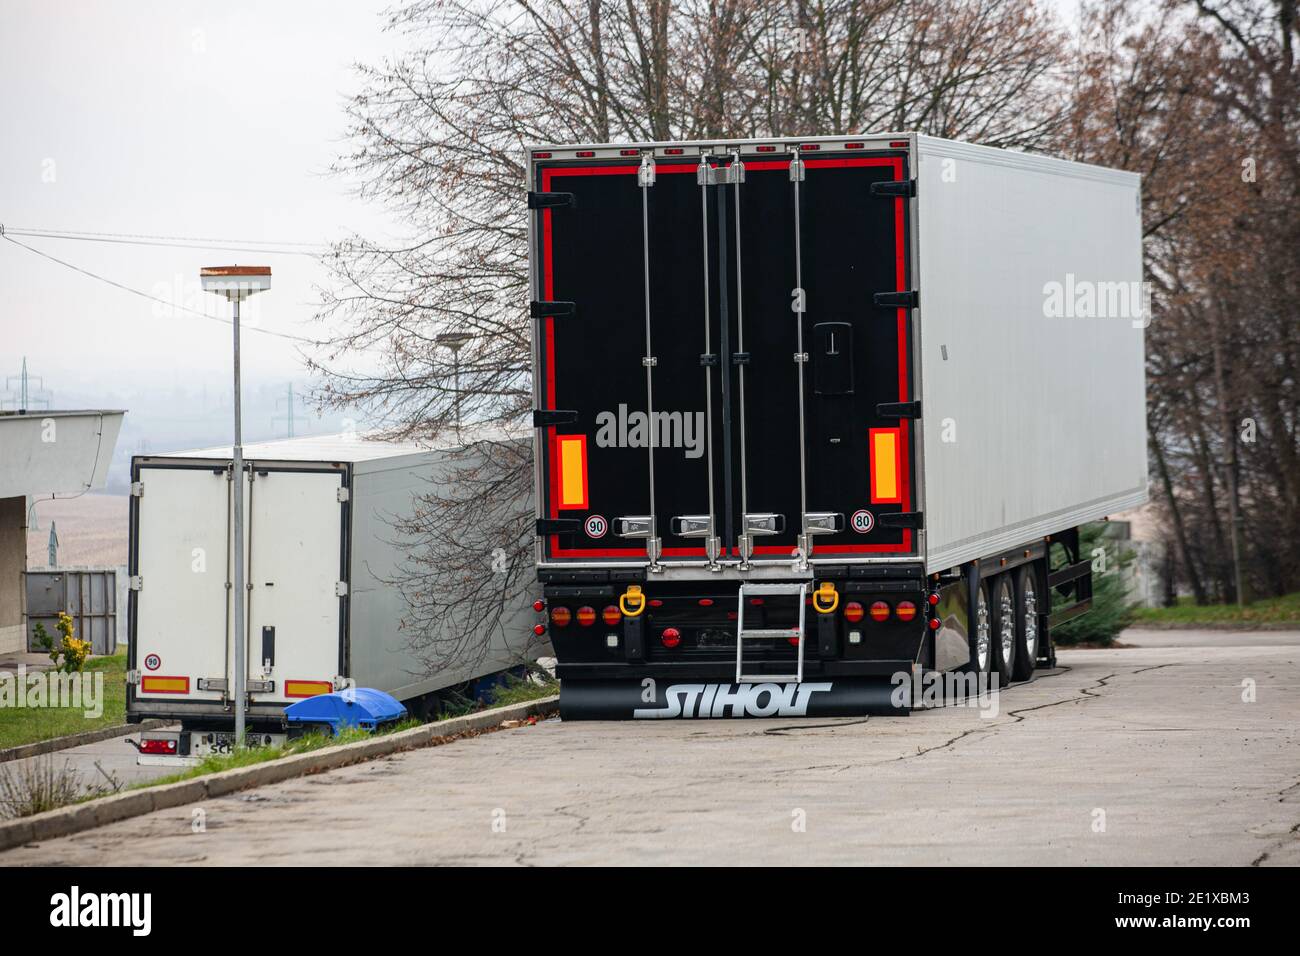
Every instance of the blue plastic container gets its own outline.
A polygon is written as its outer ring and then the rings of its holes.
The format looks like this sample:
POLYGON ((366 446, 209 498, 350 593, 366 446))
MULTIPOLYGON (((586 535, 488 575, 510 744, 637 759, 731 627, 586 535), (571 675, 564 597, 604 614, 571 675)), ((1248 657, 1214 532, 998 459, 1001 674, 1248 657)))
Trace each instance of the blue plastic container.
POLYGON ((329 727, 335 737, 342 729, 355 727, 372 732, 383 725, 403 719, 407 714, 406 708, 389 694, 372 688, 356 688, 306 698, 285 708, 286 721, 291 726, 307 727, 312 726, 329 727))

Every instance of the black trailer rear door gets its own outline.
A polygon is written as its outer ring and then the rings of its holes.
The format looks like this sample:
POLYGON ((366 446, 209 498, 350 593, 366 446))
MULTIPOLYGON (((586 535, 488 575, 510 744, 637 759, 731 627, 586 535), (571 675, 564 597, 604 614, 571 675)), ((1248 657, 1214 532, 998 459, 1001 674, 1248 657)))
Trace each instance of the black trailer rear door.
POLYGON ((725 496, 718 440, 709 441, 715 422, 718 368, 704 357, 715 352, 720 329, 715 307, 717 266, 708 248, 707 187, 699 182, 699 160, 641 165, 636 161, 544 166, 535 183, 544 194, 569 193, 574 201, 540 212, 538 326, 542 408, 577 412, 574 421, 545 426, 541 445, 544 515, 553 523, 542 530, 548 558, 649 560, 651 548, 661 547, 663 559, 708 561, 709 541, 721 535, 718 504, 725 496), (651 519, 638 527, 631 519, 651 519))
POLYGON ((817 157, 805 153, 792 174, 790 159, 747 161, 745 182, 738 186, 741 334, 750 361, 743 369, 744 509, 753 515, 782 515, 783 533, 752 537, 754 559, 788 559, 807 530, 806 551, 821 558, 914 553, 915 533, 882 516, 912 512, 912 422, 888 406, 911 402, 911 308, 876 306, 876 294, 905 292, 910 288, 906 249, 907 199, 871 191, 873 184, 907 179, 906 153, 901 152, 817 157))

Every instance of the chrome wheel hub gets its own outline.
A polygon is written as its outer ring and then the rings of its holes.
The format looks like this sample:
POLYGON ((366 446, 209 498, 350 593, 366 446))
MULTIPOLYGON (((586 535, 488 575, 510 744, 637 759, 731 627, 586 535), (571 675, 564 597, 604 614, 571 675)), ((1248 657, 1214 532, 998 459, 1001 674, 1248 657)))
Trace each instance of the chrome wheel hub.
POLYGON ((977 596, 976 657, 979 670, 983 671, 987 668, 991 646, 991 629, 988 606, 982 589, 977 596))
POLYGON ((1014 615, 1014 600, 1004 589, 999 599, 1000 615, 1000 640, 1003 663, 1011 661, 1014 653, 1015 626, 1014 615))
POLYGON ((1037 659, 1038 626, 1036 594, 1032 582, 1027 580, 1025 584, 1024 598, 1025 612, 1025 647, 1031 662, 1037 659))

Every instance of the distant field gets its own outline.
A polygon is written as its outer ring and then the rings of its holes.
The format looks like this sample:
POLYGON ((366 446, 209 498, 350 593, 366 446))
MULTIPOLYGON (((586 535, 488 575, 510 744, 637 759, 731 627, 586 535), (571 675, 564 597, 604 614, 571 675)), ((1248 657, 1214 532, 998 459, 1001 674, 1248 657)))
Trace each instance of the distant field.
POLYGON ((59 542, 58 559, 59 566, 117 566, 126 564, 128 556, 128 496, 89 493, 75 498, 37 499, 34 511, 33 529, 29 527, 27 557, 29 570, 48 567, 48 546, 51 523, 56 527, 59 542))

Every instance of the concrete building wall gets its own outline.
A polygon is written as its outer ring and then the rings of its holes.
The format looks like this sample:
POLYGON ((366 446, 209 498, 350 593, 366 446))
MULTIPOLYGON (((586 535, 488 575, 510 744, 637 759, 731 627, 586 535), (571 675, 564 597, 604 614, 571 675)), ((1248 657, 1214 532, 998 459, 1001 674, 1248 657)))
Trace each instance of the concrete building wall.
POLYGON ((0 498, 0 654, 24 650, 26 644, 24 624, 26 549, 26 496, 0 498))

